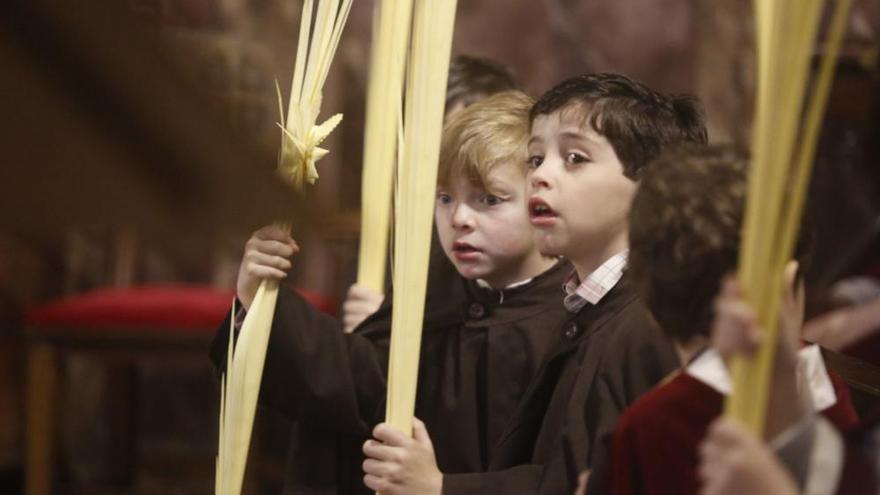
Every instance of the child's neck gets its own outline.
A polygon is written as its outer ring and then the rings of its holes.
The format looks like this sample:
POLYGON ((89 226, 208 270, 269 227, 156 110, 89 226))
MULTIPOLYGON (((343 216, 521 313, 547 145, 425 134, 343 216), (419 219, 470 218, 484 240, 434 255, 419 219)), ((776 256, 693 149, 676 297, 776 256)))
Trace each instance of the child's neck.
POLYGON ((567 256, 574 266, 581 281, 590 275, 611 257, 628 249, 628 242, 625 236, 621 236, 601 246, 590 249, 586 246, 582 249, 571 255, 567 256))
POLYGON ((546 271, 556 263, 556 258, 542 256, 537 250, 535 250, 524 258, 520 264, 513 269, 501 271, 483 279, 489 286, 495 289, 502 289, 535 277, 546 271))
POLYGON ((708 345, 708 341, 706 337, 701 335, 697 335, 685 342, 676 342, 675 347, 682 366, 686 366, 696 355, 708 345))

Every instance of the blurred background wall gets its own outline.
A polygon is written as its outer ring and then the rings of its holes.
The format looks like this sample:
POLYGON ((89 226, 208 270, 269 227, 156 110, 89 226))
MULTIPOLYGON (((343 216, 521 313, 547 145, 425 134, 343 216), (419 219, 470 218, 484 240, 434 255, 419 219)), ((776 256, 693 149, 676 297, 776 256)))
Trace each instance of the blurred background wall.
MULTIPOLYGON (((344 122, 329 140, 330 154, 318 164, 321 178, 305 197, 295 197, 273 177, 278 142, 275 79, 286 93, 291 76, 301 4, 296 0, 98 0, 66 4, 38 0, 6 3, 0 9, 0 148, 3 152, 0 173, 0 493, 14 493, 20 488, 25 414, 25 313, 36 305, 100 288, 172 283, 232 289, 244 241, 253 230, 276 219, 291 219, 302 249, 290 282, 337 301, 345 291, 356 254, 365 91, 373 1, 356 0, 325 90, 324 113, 344 112, 344 122)), ((491 58, 508 67, 526 91, 538 95, 565 77, 592 71, 620 71, 663 91, 695 93, 704 101, 713 141, 748 142, 752 87, 750 3, 739 0, 460 0, 453 52, 491 58)), ((821 287, 876 267, 880 136, 880 80, 877 63, 880 3, 859 0, 852 17, 811 192, 819 239, 812 278, 821 287)), ((205 353, 185 358, 150 358, 138 364, 138 461, 130 485, 145 493, 210 493, 217 387, 205 353), (175 470, 158 461, 170 451, 189 451, 175 470)), ((69 361, 62 386, 65 414, 60 419, 59 490, 95 492, 108 478, 109 430, 96 421, 115 400, 107 385, 107 371, 82 355, 69 361)), ((268 453, 260 476, 277 488, 285 446, 283 440, 259 444, 268 453)), ((285 429, 283 419, 267 418, 267 429, 285 429)))

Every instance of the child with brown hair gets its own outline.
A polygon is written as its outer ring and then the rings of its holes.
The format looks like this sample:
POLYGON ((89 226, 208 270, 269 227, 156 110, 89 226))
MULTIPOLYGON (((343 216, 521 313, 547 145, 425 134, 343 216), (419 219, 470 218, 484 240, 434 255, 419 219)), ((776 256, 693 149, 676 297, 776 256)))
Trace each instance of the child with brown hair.
MULTIPOLYGON (((697 447, 710 421, 722 412, 723 400, 732 387, 723 360, 709 345, 709 335, 714 315, 713 303, 724 275, 736 270, 747 188, 745 155, 727 147, 682 147, 666 153, 645 172, 631 207, 629 241, 631 274, 651 314, 676 347, 683 369, 670 379, 646 394, 623 413, 615 429, 606 494, 697 494, 699 487, 697 476, 697 447)), ((844 384, 826 371, 817 346, 801 349, 799 366, 812 393, 812 406, 841 427, 851 426, 857 421, 844 384)), ((809 229, 802 229, 794 259, 786 269, 787 290, 781 313, 780 341, 788 339, 795 348, 803 321, 803 284, 797 273, 807 267, 810 250, 809 229)), ((774 390, 778 400, 800 401, 797 385, 774 390)), ((770 420, 767 427, 772 432, 780 427, 770 420)))

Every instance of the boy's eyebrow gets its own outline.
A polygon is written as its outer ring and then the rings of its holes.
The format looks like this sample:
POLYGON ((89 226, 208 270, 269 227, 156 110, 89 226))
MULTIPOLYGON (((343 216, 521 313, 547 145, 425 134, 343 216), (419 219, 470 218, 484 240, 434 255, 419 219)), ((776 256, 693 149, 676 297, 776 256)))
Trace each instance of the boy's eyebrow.
POLYGON ((493 178, 488 178, 483 188, 484 192, 490 193, 499 192, 499 190, 506 190, 513 186, 506 181, 493 178))
MULTIPOLYGON (((560 139, 569 140, 581 141, 586 143, 591 144, 595 143, 595 139, 591 138, 588 134, 576 131, 564 131, 559 134, 560 139)), ((533 144, 539 144, 543 142, 543 139, 539 136, 532 136, 528 141, 527 146, 531 146, 533 144)))
POLYGON ((590 138, 587 134, 575 131, 564 131, 560 133, 560 138, 565 139, 581 141, 585 141, 591 144, 594 140, 590 138))

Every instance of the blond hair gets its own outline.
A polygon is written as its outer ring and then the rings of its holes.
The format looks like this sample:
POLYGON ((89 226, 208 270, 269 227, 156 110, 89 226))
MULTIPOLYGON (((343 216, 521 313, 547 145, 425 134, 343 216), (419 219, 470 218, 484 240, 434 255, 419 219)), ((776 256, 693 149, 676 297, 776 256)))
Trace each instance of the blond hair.
POLYGON ((527 155, 527 143, 529 136, 529 112, 534 100, 523 92, 513 90, 496 94, 472 104, 451 117, 444 127, 441 148, 438 175, 438 186, 448 186, 452 178, 464 176, 475 185, 488 191, 491 186, 487 180, 490 171, 500 163, 514 163, 525 175, 527 155))

